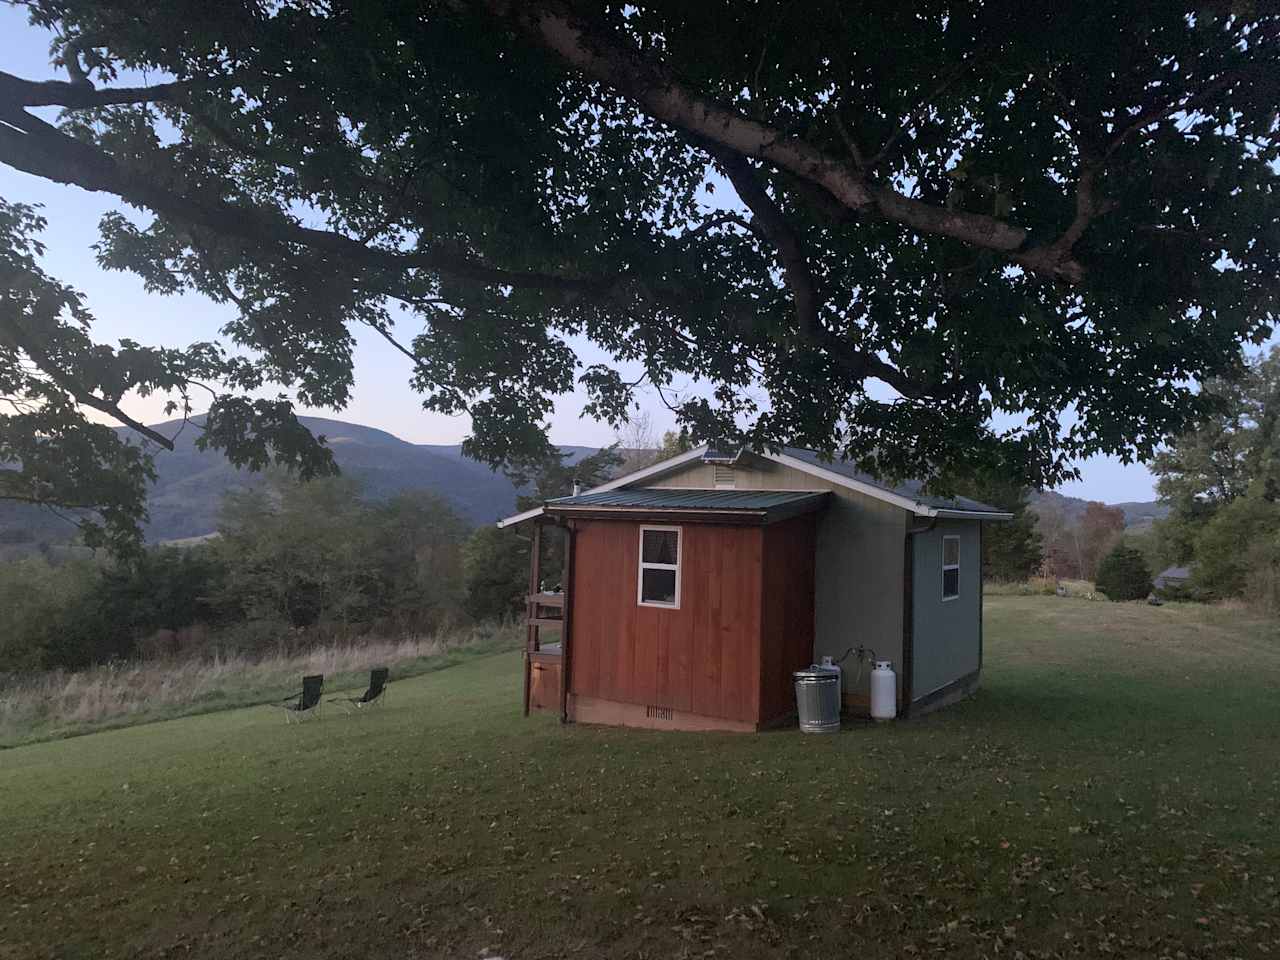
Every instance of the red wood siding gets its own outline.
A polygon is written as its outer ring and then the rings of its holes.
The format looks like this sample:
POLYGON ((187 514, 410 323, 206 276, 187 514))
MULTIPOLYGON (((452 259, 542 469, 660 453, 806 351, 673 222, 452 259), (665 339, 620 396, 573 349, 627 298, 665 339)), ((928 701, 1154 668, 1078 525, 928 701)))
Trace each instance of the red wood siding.
POLYGON ((816 521, 811 513, 763 528, 762 609, 761 625, 760 722, 767 723, 794 711, 793 672, 811 664, 814 654, 815 597, 814 593, 816 521))
POLYGON ((573 666, 570 680, 574 696, 665 707, 690 713, 758 723, 760 714, 761 600, 763 528, 687 524, 682 527, 681 608, 677 610, 641 606, 636 602, 640 523, 625 521, 582 521, 578 529, 573 584, 573 666))

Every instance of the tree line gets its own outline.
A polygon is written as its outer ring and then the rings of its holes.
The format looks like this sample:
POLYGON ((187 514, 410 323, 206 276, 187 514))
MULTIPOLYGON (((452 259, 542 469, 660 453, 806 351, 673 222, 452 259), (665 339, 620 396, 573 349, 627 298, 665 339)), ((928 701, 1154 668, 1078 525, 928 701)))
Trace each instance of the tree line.
POLYGON ((0 656, 7 670, 74 669, 115 659, 144 656, 267 653, 365 633, 403 635, 435 630, 461 615, 465 597, 461 556, 469 530, 443 499, 423 492, 407 492, 382 503, 364 500, 357 482, 341 476, 303 483, 281 479, 264 490, 230 493, 224 498, 216 536, 192 546, 153 546, 130 558, 76 556, 57 566, 40 557, 0 565, 0 604, 10 616, 9 627, 0 638, 0 656))
POLYGON ((1191 567, 1189 590, 1194 597, 1210 600, 1238 597, 1267 612, 1280 612, 1280 348, 1274 348, 1248 361, 1239 377, 1210 380, 1203 389, 1215 412, 1198 427, 1180 436, 1152 462, 1160 498, 1172 507, 1169 516, 1155 525, 1152 535, 1154 551, 1167 563, 1191 567))
POLYGON ((1174 437, 1151 461, 1159 500, 1169 508, 1169 514, 1141 530, 1126 529, 1125 513, 1120 508, 1090 501, 1081 515, 1071 517, 1060 502, 1044 499, 1032 509, 1034 533, 1041 551, 1040 574, 1051 578, 1102 581, 1104 567, 1125 569, 1129 580, 1150 579, 1169 566, 1187 568, 1190 576, 1184 584, 1161 588, 1162 595, 1211 602, 1239 598, 1265 613, 1280 613, 1280 347, 1243 359, 1237 376, 1206 380, 1201 389, 1209 414, 1194 427, 1174 437))
MULTIPOLYGON (((0 565, 0 609, 5 611, 5 629, 0 632, 0 673, 75 668, 122 658, 213 655, 218 652, 260 654, 362 636, 410 636, 436 631, 453 624, 511 616, 520 611, 527 585, 530 539, 527 533, 488 526, 473 530, 442 497, 423 491, 407 491, 382 502, 365 498, 358 480, 343 476, 300 482, 279 474, 263 489, 229 492, 222 501, 216 536, 187 546, 159 545, 128 557, 78 555, 56 565, 41 556, 0 565)), ((561 454, 511 467, 513 479, 526 491, 517 508, 569 493, 576 482, 589 486, 603 482, 623 459, 613 447, 572 463, 561 454)), ((560 559, 554 538, 548 538, 543 568, 550 584, 559 577, 560 559)))
MULTIPOLYGON (((486 526, 472 530, 442 498, 424 491, 406 492, 384 501, 368 500, 352 477, 327 477, 304 483, 278 476, 264 489, 228 493, 222 503, 217 536, 190 547, 158 546, 132 556, 92 558, 78 555, 56 565, 40 557, 0 565, 0 607, 7 617, 0 638, 0 659, 6 671, 74 668, 118 658, 229 650, 254 653, 364 634, 407 635, 437 630, 449 623, 517 615, 527 588, 530 538, 524 531, 486 526)), ((984 535, 983 574, 989 580, 1022 581, 1037 574, 1057 579, 1099 580, 1105 570, 1123 569, 1129 594, 1143 595, 1153 573, 1173 563, 1191 567, 1191 581, 1181 595, 1210 601, 1241 596, 1267 611, 1280 611, 1280 348, 1243 364, 1243 376, 1208 382, 1203 389, 1215 413, 1194 430, 1181 434, 1153 461, 1160 496, 1172 512, 1145 532, 1126 531, 1123 510, 1092 501, 1076 519, 1051 500, 1030 507, 1028 487, 994 471, 953 481, 955 490, 1013 513, 1011 522, 989 525, 984 535)), ((507 471, 520 490, 517 511, 604 481, 621 469, 634 469, 689 447, 688 436, 671 433, 658 445, 613 446, 573 462, 560 452, 512 464, 507 471)), ((543 539, 543 587, 557 590, 563 562, 557 537, 543 539)))

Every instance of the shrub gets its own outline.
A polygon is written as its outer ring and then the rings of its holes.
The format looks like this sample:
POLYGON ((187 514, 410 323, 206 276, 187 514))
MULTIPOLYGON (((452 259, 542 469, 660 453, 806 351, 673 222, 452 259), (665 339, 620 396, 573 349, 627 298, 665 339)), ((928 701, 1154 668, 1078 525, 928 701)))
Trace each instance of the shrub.
POLYGON ((1096 581, 1097 589, 1113 601, 1124 601, 1141 599, 1149 595, 1152 587, 1150 571, 1141 552, 1133 547, 1120 543, 1105 556, 1099 565, 1096 581))

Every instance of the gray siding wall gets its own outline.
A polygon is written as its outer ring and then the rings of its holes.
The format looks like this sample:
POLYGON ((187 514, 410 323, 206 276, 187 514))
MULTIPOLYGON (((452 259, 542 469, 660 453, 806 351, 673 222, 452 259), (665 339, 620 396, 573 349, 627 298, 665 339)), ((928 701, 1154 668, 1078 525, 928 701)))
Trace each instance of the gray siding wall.
POLYGON ((980 668, 981 551, 980 544, 980 523, 972 521, 940 521, 931 531, 913 535, 913 668, 912 699, 917 700, 980 668), (942 600, 942 540, 944 536, 960 536, 959 595, 954 599, 942 600))
MULTIPOLYGON (((816 541, 814 661, 826 654, 838 658, 850 647, 861 644, 874 649, 878 657, 892 660, 898 676, 900 705, 903 686, 904 539, 910 514, 901 508, 797 470, 755 457, 745 459, 734 468, 736 489, 832 490, 832 503, 819 515, 816 541)), ((679 471, 641 484, 646 487, 714 488, 713 467, 696 461, 679 471)), ((869 663, 855 689, 850 681, 845 688, 846 699, 864 703, 869 700, 869 663)), ((851 682, 857 667, 851 657, 843 666, 851 682)))

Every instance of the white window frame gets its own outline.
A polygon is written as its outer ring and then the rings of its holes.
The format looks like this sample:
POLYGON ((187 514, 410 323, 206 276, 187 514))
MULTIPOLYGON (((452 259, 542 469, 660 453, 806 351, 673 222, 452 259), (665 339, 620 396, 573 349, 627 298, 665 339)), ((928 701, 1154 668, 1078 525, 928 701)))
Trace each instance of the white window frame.
POLYGON ((671 610, 681 608, 681 570, 683 554, 683 542, 682 527, 675 526, 641 525, 640 529, 638 549, 637 596, 637 604, 640 606, 671 610), (674 603, 643 600, 643 574, 646 569, 670 570, 675 572, 675 599, 674 603), (646 531, 667 532, 675 532, 677 537, 676 544, 676 561, 675 565, 649 562, 644 561, 644 536, 646 531))
POLYGON ((953 601, 959 598, 961 594, 960 572, 961 542, 960 535, 943 535, 942 540, 942 549, 940 558, 942 562, 942 602, 948 602, 953 601), (945 594, 946 584, 946 573, 951 570, 956 570, 956 593, 949 596, 945 594), (956 541, 956 562, 952 564, 946 564, 947 544, 949 540, 956 541))

